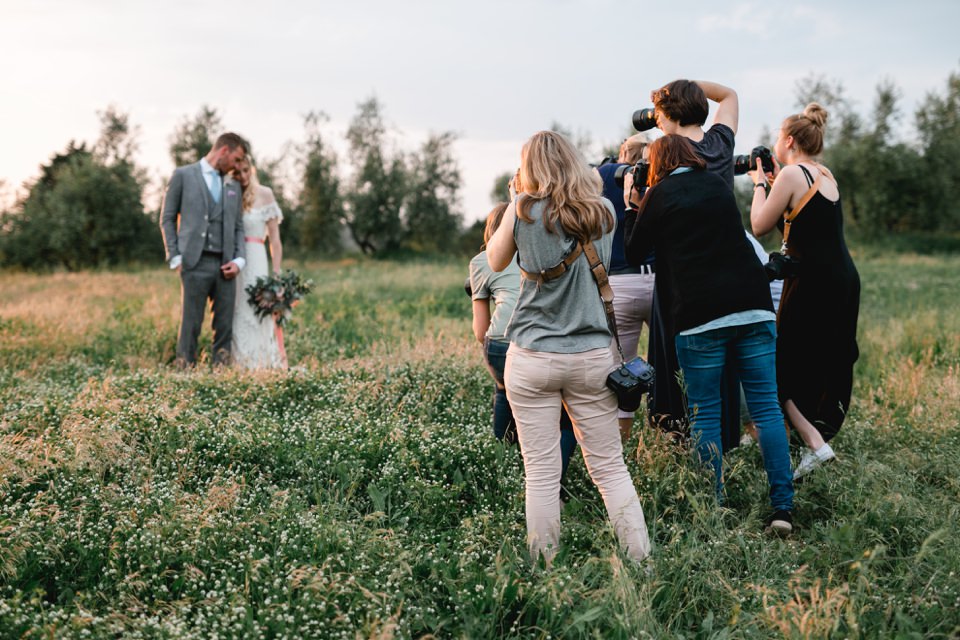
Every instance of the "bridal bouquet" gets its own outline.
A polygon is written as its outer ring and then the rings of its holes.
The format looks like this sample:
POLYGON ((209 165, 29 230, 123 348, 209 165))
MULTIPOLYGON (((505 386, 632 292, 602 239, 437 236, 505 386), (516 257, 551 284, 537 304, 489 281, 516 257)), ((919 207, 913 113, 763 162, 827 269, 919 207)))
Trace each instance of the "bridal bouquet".
POLYGON ((254 284, 248 286, 244 289, 248 295, 248 300, 258 318, 265 318, 271 315, 279 326, 291 317, 292 309, 313 287, 313 281, 305 279, 293 270, 286 270, 280 275, 259 277, 254 284))

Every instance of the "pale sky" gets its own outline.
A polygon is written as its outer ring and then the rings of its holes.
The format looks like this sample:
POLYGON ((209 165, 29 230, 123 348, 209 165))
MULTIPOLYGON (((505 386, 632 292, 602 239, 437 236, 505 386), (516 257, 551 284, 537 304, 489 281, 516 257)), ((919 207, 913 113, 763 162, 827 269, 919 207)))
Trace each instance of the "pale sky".
POLYGON ((960 70, 960 1, 685 2, 681 3, 567 0, 361 2, 150 0, 0 0, 0 180, 6 181, 0 204, 8 204, 12 193, 71 139, 94 141, 98 132, 97 112, 114 103, 140 127, 138 162, 148 168, 154 183, 145 201, 155 207, 157 184, 174 169, 168 156, 169 137, 179 121, 207 104, 219 109, 226 127, 250 138, 258 157, 281 157, 285 141, 303 139, 302 115, 317 109, 329 114, 328 137, 343 151, 343 134, 360 101, 376 94, 402 147, 413 151, 430 131, 454 131, 463 180, 462 211, 467 222, 487 215, 493 178, 516 167, 521 144, 532 133, 556 121, 573 130, 588 131, 599 145, 619 142, 634 110, 648 105, 650 91, 676 78, 709 79, 737 89, 741 106, 737 151, 745 154, 755 145, 764 126, 775 129, 784 116, 795 111, 795 82, 814 73, 841 82, 859 112, 868 115, 877 83, 890 79, 902 90, 903 136, 910 136, 913 110, 929 91, 943 92, 949 72, 960 70))

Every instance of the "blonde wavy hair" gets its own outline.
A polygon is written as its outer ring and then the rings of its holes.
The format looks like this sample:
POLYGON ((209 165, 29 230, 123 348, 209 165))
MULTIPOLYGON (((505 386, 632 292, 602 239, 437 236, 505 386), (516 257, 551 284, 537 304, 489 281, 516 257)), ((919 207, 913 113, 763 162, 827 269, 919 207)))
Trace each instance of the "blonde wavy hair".
POLYGON ((540 131, 532 136, 522 147, 518 190, 522 192, 517 208, 518 218, 528 223, 534 222, 529 214, 531 207, 539 201, 548 201, 543 221, 547 230, 552 233, 558 225, 564 232, 582 243, 596 239, 613 228, 614 218, 602 200, 602 182, 600 176, 592 170, 572 144, 562 135, 553 131, 540 131))
MULTIPOLYGON (((257 170, 252 160, 248 157, 240 162, 247 164, 250 169, 250 179, 248 185, 242 189, 242 209, 244 212, 252 210, 260 184, 257 174, 257 170)), ((236 174, 233 178, 237 179, 236 174)))

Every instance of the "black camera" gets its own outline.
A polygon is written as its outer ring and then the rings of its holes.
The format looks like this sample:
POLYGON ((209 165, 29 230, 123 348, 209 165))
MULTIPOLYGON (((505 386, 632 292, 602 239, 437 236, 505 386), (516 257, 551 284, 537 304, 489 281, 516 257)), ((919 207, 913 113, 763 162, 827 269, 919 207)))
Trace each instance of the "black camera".
MULTIPOLYGON (((632 175, 634 188, 642 193, 645 189, 647 184, 649 169, 649 162, 642 160, 631 167, 626 168, 632 175)), ((622 177, 620 182, 622 187, 622 177)))
POLYGON ((636 357, 609 373, 606 382, 607 387, 616 393, 618 404, 618 408, 623 411, 636 411, 640 406, 643 394, 652 391, 655 379, 655 372, 652 366, 640 357, 636 357))
POLYGON ((639 132, 647 131, 657 126, 657 122, 654 108, 645 108, 634 111, 632 118, 633 128, 639 132))
POLYGON ((464 284, 464 290, 467 295, 468 296, 472 298, 473 291, 472 290, 471 281, 469 277, 467 277, 464 284))
POLYGON ((772 151, 765 146, 759 145, 754 148, 749 155, 740 155, 734 156, 734 175, 742 175, 756 168, 756 159, 760 159, 764 173, 773 172, 774 168, 772 151))
POLYGON ((801 261, 797 258, 778 252, 771 252, 769 256, 768 262, 763 265, 765 271, 770 281, 779 280, 795 277, 800 274, 800 267, 801 261))

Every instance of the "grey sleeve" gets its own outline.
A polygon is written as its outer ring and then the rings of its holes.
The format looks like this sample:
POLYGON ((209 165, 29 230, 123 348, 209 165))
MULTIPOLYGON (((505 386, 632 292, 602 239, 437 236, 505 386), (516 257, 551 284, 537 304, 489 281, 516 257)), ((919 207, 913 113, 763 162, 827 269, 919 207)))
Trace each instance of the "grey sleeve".
POLYGON ((474 261, 470 262, 470 280, 473 300, 484 300, 490 298, 489 282, 491 273, 489 267, 485 268, 474 261))
POLYGON ((166 253, 166 261, 168 262, 174 257, 180 255, 177 232, 177 221, 180 211, 183 186, 183 172, 176 170, 168 183, 161 209, 160 226, 166 253))

